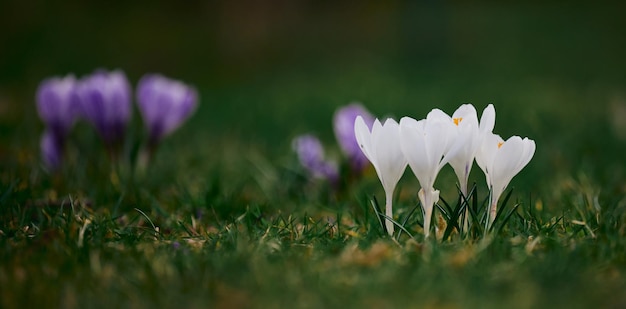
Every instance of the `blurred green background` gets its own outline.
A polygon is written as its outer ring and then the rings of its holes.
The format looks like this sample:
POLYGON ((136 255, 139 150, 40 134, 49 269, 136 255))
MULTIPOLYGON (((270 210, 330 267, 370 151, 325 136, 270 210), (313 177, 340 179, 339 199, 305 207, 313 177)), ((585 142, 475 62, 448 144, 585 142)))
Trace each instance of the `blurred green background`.
MULTIPOLYGON (((371 1, 79 1, 0 0, 0 207, 0 302, 8 307, 59 304, 63 307, 164 307, 334 307, 402 307, 451 308, 624 307, 626 174, 626 4, 584 1, 371 1), (423 117, 436 106, 451 114, 461 103, 473 103, 479 111, 492 102, 497 112, 495 132, 506 138, 514 134, 534 138, 538 147, 532 162, 510 183, 522 217, 490 241, 458 239, 440 244, 422 239, 418 224, 411 227, 419 241, 381 239, 366 199, 383 193, 373 169, 361 179, 344 184, 343 192, 331 192, 326 183, 309 183, 289 148, 292 137, 309 132, 320 136, 332 158, 341 158, 330 124, 335 108, 359 100, 378 117, 423 117), (46 77, 73 73, 79 78, 99 68, 124 70, 134 85, 144 73, 158 72, 197 86, 201 106, 191 120, 163 142, 147 174, 133 178, 111 166, 96 135, 86 123, 78 123, 67 144, 65 167, 57 174, 46 173, 40 163, 38 143, 43 126, 36 114, 34 98, 38 84, 46 77)), ((394 211, 402 219, 415 205, 416 179, 407 170, 394 211)), ((449 201, 457 197, 451 168, 445 166, 435 185, 449 201)), ((129 132, 129 149, 137 149, 143 132, 139 115, 136 111, 129 132)), ((486 196, 484 178, 476 165, 470 179, 478 182, 480 198, 486 196)))
POLYGON ((494 104, 498 115, 495 132, 507 137, 514 134, 535 138, 538 146, 534 160, 520 177, 531 181, 517 181, 516 185, 541 192, 543 185, 582 171, 614 184, 623 192, 623 154, 626 149, 626 21, 623 17, 624 5, 567 1, 519 3, 448 1, 362 1, 358 3, 330 1, 114 1, 100 2, 66 1, 3 1, 0 5, 0 155, 5 171, 37 161, 38 134, 43 130, 34 110, 34 93, 39 82, 49 76, 73 73, 80 77, 98 68, 123 69, 133 84, 146 72, 159 72, 195 85, 201 94, 201 106, 191 121, 164 144, 163 153, 193 153, 191 157, 222 162, 255 150, 272 160, 289 152, 290 139, 297 134, 307 132, 317 133, 337 156, 330 120, 335 109, 352 101, 361 101, 377 116, 422 118, 435 106, 451 114, 461 103, 473 103, 480 112, 489 102, 494 104))

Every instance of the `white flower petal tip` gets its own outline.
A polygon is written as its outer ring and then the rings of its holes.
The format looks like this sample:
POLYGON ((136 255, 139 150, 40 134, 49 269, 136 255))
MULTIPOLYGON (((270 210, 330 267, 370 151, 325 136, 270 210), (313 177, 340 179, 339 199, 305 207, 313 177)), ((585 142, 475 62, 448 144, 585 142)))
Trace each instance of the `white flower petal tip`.
POLYGON ((493 131, 495 124, 495 116, 496 118, 495 108, 493 104, 489 104, 483 111, 483 112, 480 119, 480 130, 482 134, 489 132, 489 133, 493 131))

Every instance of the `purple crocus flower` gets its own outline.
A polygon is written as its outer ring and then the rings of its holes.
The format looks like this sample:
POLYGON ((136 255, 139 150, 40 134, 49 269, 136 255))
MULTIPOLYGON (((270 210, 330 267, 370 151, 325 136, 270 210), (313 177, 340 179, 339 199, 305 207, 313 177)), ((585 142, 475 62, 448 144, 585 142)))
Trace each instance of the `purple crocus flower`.
POLYGON ((126 128, 131 116, 132 111, 131 107, 131 86, 124 73, 120 70, 109 72, 103 70, 99 70, 89 76, 85 77, 79 81, 76 88, 76 92, 79 100, 83 117, 92 124, 109 149, 111 151, 122 143, 125 134, 126 128))
POLYGON ((361 150, 356 140, 354 127, 357 116, 362 116, 370 131, 374 122, 374 117, 359 103, 352 103, 338 109, 335 113, 333 119, 333 126, 337 141, 341 149, 347 158, 353 171, 358 172, 362 171, 367 166, 369 162, 361 150))
POLYGON ((327 179, 332 183, 336 183, 339 177, 337 164, 335 162, 324 160, 324 150, 322 145, 318 138, 312 135, 307 134, 296 137, 291 144, 294 151, 295 151, 301 164, 314 178, 327 179))
POLYGON ((60 137, 51 130, 46 130, 43 134, 40 141, 40 148, 43 162, 46 167, 50 170, 57 170, 61 165, 62 161, 63 147, 64 143, 64 139, 60 137))
POLYGON ((197 107, 198 96, 195 89, 179 81, 170 79, 161 75, 155 74, 149 74, 142 77, 138 84, 137 93, 138 106, 144 121, 145 126, 148 132, 149 136, 148 144, 151 148, 156 146, 161 139, 170 134, 183 124, 183 122, 190 117, 197 107))
POLYGON ((37 109, 39 116, 45 124, 50 133, 48 134, 55 134, 57 139, 64 139, 71 129, 78 115, 78 109, 75 91, 76 80, 73 75, 69 75, 64 78, 55 77, 44 80, 37 89, 36 98, 37 109))
POLYGON ((46 126, 46 130, 42 136, 40 143, 41 154, 44 165, 50 170, 55 170, 59 168, 62 162, 63 152, 65 141, 78 115, 78 104, 75 91, 76 81, 73 75, 69 75, 63 78, 59 77, 53 77, 42 81, 37 90, 36 97, 37 110, 40 117, 46 126))

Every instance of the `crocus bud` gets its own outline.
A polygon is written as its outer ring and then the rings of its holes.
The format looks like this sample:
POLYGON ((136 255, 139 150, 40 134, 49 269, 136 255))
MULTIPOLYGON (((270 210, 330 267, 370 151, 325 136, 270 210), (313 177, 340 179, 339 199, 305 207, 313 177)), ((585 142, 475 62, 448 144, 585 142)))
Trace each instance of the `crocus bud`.
POLYGON ((183 122, 191 116, 197 107, 198 96, 195 89, 179 81, 170 79, 166 77, 156 74, 149 74, 142 77, 138 84, 137 93, 138 106, 149 135, 149 139, 148 143, 152 148, 163 138, 171 133, 181 126, 183 122))
POLYGON ((93 125, 100 136, 109 149, 114 148, 120 145, 124 139, 126 128, 131 116, 132 111, 131 106, 131 86, 123 72, 119 70, 108 72, 100 70, 80 80, 76 88, 76 92, 78 96, 81 108, 82 116, 93 125))
POLYGON ((333 125, 336 138, 341 149, 347 158, 353 171, 361 172, 368 164, 368 159, 363 153, 357 142, 355 135, 354 124, 357 116, 361 116, 370 131, 374 122, 374 118, 360 103, 353 103, 338 109, 335 113, 333 119, 333 125))
POLYGON ((333 183, 338 182, 338 169, 336 163, 331 161, 326 161, 324 158, 324 150, 322 145, 318 138, 312 135, 306 134, 307 135, 302 135, 295 138, 292 143, 292 147, 298 157, 300 164, 315 178, 326 179, 333 183))
POLYGON ((71 129, 78 115, 78 109, 75 91, 76 80, 73 75, 69 75, 64 78, 55 77, 44 80, 39 86, 37 90, 36 97, 37 110, 40 118, 46 125, 47 129, 61 139, 65 138, 71 129))
POLYGON ((41 152, 42 160, 44 164, 47 169, 52 171, 56 170, 60 167, 62 162, 63 146, 64 142, 63 138, 58 136, 50 130, 46 130, 43 134, 40 141, 40 148, 41 152))

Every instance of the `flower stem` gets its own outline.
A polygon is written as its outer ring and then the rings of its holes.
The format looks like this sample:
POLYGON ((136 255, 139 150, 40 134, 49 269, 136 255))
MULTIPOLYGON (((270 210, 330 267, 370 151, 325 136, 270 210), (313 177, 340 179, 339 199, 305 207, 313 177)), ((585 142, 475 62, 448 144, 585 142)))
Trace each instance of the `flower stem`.
POLYGON ((137 155, 136 165, 135 170, 139 175, 143 176, 152 160, 156 149, 156 144, 152 143, 148 143, 143 148, 142 146, 137 155))
POLYGON ((430 234, 430 228, 434 203, 432 189, 423 190, 423 188, 419 191, 418 195, 422 205, 424 216, 424 224, 423 226, 425 238, 428 238, 430 234))
POLYGON ((497 212, 497 204, 501 193, 495 193, 495 195, 492 189, 490 200, 489 214, 487 224, 487 228, 491 228, 496 218, 497 212))
POLYGON ((489 224, 490 228, 493 223, 494 223, 496 215, 497 215, 497 200, 496 200, 494 201, 493 201, 490 207, 490 211, 489 220, 490 220, 489 224))
MULTIPOLYGON (((386 213, 385 213, 388 218, 393 218, 392 207, 393 192, 390 192, 386 193, 386 213)), ((392 221, 386 218, 385 225, 389 235, 393 235, 394 231, 394 225, 392 221)))
MULTIPOLYGON (((468 199, 467 192, 468 176, 470 175, 466 175, 464 179, 459 179, 461 192, 465 199, 468 199)), ((463 226, 463 231, 467 232, 469 228, 469 218, 470 214, 469 209, 469 202, 466 206, 465 210, 463 226)), ((461 203, 465 202, 461 199, 461 203)))
POLYGON ((431 204, 431 206, 425 209, 424 220, 424 228, 425 238, 428 238, 430 234, 430 228, 433 208, 431 204))

